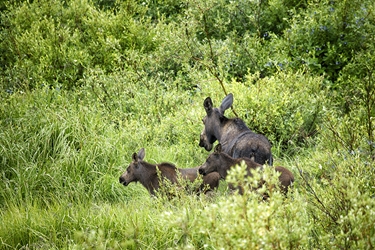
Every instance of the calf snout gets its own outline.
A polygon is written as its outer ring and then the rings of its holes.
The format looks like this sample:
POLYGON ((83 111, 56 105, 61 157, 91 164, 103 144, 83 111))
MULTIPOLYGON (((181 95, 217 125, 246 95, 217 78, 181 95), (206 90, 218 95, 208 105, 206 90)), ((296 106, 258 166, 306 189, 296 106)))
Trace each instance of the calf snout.
POLYGON ((199 170, 199 174, 203 175, 207 175, 206 174, 205 170, 200 167, 199 170))
POLYGON ((119 178, 119 182, 125 186, 129 185, 128 184, 123 176, 120 176, 119 178))

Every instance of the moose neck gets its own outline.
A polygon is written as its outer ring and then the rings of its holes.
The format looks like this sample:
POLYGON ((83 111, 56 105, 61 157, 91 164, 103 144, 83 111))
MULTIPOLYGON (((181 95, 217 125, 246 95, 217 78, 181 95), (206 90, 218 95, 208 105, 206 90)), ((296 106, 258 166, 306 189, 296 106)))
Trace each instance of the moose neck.
POLYGON ((158 180, 157 176, 156 165, 151 164, 146 162, 142 162, 142 164, 145 169, 139 177, 139 181, 152 195, 156 194, 154 192, 155 189, 158 189, 159 185, 158 184, 158 180))
POLYGON ((228 119, 224 121, 221 125, 219 130, 218 130, 220 135, 215 135, 218 140, 222 145, 223 149, 224 152, 230 154, 231 148, 233 147, 233 143, 230 142, 235 142, 237 137, 244 133, 246 133, 251 132, 241 119, 237 118, 233 118, 235 119, 228 119))
POLYGON ((224 117, 221 121, 219 126, 214 130, 214 134, 217 139, 219 142, 220 143, 225 142, 229 138, 231 137, 233 133, 235 133, 237 128, 234 125, 232 119, 227 119, 229 118, 224 117))

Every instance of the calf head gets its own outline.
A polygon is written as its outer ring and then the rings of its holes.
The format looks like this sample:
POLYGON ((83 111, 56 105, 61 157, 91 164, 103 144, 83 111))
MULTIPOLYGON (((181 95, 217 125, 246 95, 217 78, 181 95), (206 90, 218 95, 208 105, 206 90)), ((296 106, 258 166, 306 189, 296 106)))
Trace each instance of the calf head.
POLYGON ((131 182, 140 180, 139 179, 140 168, 142 165, 142 160, 143 160, 145 156, 145 151, 143 147, 138 153, 133 153, 132 157, 132 161, 129 165, 124 173, 120 176, 119 181, 122 184, 126 186, 131 182))
POLYGON ((206 175, 212 172, 219 172, 220 167, 222 163, 222 159, 221 152, 222 151, 221 144, 218 144, 215 148, 213 153, 210 154, 203 165, 201 165, 199 169, 199 173, 205 176, 206 175))
POLYGON ((223 100, 219 108, 215 108, 210 97, 207 97, 204 101, 203 105, 207 115, 203 118, 204 128, 200 136, 200 141, 199 146, 204 147, 208 151, 212 150, 212 145, 215 141, 219 139, 218 137, 220 128, 223 121, 225 109, 226 110, 231 107, 233 103, 233 96, 230 92, 223 100))

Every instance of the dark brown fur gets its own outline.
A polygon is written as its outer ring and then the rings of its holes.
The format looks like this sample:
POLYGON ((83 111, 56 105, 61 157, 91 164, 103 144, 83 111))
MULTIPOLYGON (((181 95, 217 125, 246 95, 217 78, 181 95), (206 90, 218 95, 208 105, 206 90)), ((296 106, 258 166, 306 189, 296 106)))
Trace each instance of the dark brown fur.
MULTIPOLYGON (((247 166, 247 176, 251 176, 251 170, 256 168, 262 169, 264 166, 255 162, 251 159, 245 157, 236 159, 223 152, 220 143, 215 148, 213 153, 210 154, 205 162, 199 169, 199 173, 204 175, 204 176, 213 172, 218 172, 221 178, 225 179, 227 175, 229 169, 233 166, 241 164, 243 160, 247 166)), ((282 192, 286 194, 290 186, 294 181, 294 177, 291 171, 281 166, 278 166, 274 169, 282 174, 279 177, 280 184, 280 188, 282 192)), ((240 188, 240 194, 242 189, 240 188)))
POLYGON ((211 150, 215 141, 218 140, 222 147, 224 152, 235 158, 246 157, 253 158, 256 163, 263 164, 267 163, 272 166, 273 160, 271 150, 271 145, 268 139, 263 135, 252 132, 241 119, 237 118, 230 119, 224 116, 225 111, 233 105, 233 94, 228 94, 223 100, 219 108, 214 108, 211 98, 207 97, 204 102, 204 107, 206 111, 206 116, 202 119, 205 126, 201 133, 199 146, 204 147, 207 151, 211 150))
MULTIPOLYGON (((151 195, 155 195, 155 193, 160 187, 160 183, 161 181, 158 175, 157 168, 160 172, 161 179, 162 178, 168 179, 171 183, 178 183, 178 172, 181 174, 182 178, 190 180, 192 182, 198 177, 198 173, 199 167, 182 169, 179 169, 174 165, 170 163, 161 163, 156 165, 148 163, 143 161, 145 154, 145 150, 142 148, 139 152, 132 155, 132 161, 129 165, 125 172, 120 176, 119 181, 122 184, 126 186, 130 183, 139 181, 149 192, 151 195)), ((220 177, 218 173, 213 173, 203 177, 203 183, 201 186, 199 191, 203 190, 206 184, 210 187, 207 191, 215 190, 218 186, 220 177)))

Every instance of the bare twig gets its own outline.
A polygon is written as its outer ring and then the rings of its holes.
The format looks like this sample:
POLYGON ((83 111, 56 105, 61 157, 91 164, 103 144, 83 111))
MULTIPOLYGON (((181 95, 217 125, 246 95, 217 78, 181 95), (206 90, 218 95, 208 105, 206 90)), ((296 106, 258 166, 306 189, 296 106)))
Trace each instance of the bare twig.
POLYGON ((319 205, 318 208, 330 218, 335 224, 339 224, 337 222, 337 218, 334 217, 326 207, 322 201, 320 199, 313 188, 304 175, 302 169, 299 168, 297 164, 297 167, 298 171, 306 186, 309 190, 308 190, 313 196, 319 205))
MULTIPOLYGON (((192 55, 192 58, 203 65, 203 66, 207 68, 212 75, 216 78, 220 85, 226 97, 228 94, 224 84, 223 76, 220 76, 219 69, 219 68, 215 59, 215 54, 213 49, 211 37, 209 33, 207 18, 205 13, 206 11, 199 7, 199 5, 196 1, 196 3, 200 10, 202 14, 203 18, 203 24, 204 32, 208 42, 209 50, 209 59, 212 65, 205 64, 198 58, 194 57, 191 49, 187 41, 187 44, 188 48, 192 55)), ((237 118, 238 116, 232 104, 231 109, 233 110, 232 111, 237 118)), ((187 40, 189 40, 190 36, 188 30, 186 29, 187 40)))

